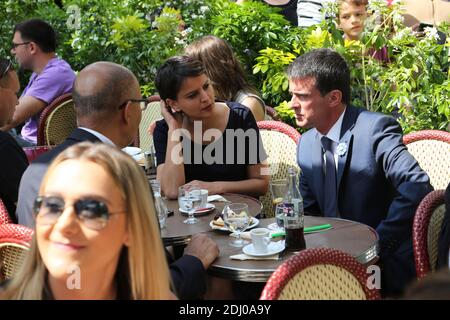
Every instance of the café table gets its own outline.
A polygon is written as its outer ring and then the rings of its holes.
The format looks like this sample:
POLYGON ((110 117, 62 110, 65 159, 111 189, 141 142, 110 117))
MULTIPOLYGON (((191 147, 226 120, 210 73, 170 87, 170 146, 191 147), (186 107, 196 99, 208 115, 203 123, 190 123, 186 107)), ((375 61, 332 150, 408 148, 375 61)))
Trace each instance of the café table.
MULTIPOLYGON (((346 219, 305 216, 305 227, 327 224, 331 224, 333 228, 314 233, 305 234, 306 248, 321 248, 321 247, 338 249, 352 255, 361 263, 365 265, 369 265, 373 264, 377 261, 378 247, 378 235, 374 229, 366 225, 346 219)), ((266 282, 279 265, 280 265, 294 254, 289 252, 283 251, 280 255, 278 260, 231 260, 230 256, 242 253, 242 248, 236 248, 229 245, 229 243, 232 239, 228 232, 220 231, 214 231, 209 233, 212 239, 217 242, 220 249, 220 254, 207 271, 210 275, 235 281, 252 282, 266 282)), ((266 227, 275 221, 274 217, 269 219, 261 219, 258 227, 266 227)))
MULTIPOLYGON (((167 218, 165 226, 161 229, 161 233, 163 240, 165 246, 183 246, 189 243, 191 236, 198 233, 208 232, 213 231, 210 224, 216 214, 222 212, 223 209, 227 202, 210 202, 215 205, 215 209, 204 215, 195 215, 199 220, 199 222, 195 224, 186 224, 182 222, 187 218, 187 214, 184 214, 179 211, 179 205, 177 200, 168 200, 167 205, 168 209, 174 211, 173 215, 167 218)), ((260 214, 262 210, 262 203, 256 199, 249 196, 229 193, 221 194, 224 198, 232 203, 244 203, 248 204, 250 215, 254 217, 260 214)))

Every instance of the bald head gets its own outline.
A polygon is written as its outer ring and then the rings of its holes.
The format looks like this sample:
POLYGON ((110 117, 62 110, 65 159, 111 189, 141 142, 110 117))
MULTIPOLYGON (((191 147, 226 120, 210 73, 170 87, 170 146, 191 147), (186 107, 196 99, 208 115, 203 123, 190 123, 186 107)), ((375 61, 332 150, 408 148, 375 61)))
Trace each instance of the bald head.
POLYGON ((133 73, 128 69, 120 65, 110 62, 96 62, 85 67, 77 76, 72 93, 79 125, 85 125, 85 123, 89 123, 108 120, 117 114, 119 105, 127 99, 135 98, 136 92, 139 92, 139 85, 137 80, 133 73))

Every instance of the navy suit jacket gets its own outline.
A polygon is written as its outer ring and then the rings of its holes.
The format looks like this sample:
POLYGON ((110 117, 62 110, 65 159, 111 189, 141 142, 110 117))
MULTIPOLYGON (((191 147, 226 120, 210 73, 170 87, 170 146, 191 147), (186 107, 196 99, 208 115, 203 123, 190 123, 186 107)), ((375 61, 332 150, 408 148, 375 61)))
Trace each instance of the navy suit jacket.
MULTIPOLYGON (((97 142, 101 142, 96 136, 82 129, 76 128, 64 142, 53 149, 43 154, 30 164, 23 176, 20 184, 19 193, 19 198, 16 213, 20 224, 22 224, 34 229, 34 218, 32 208, 34 199, 37 197, 41 181, 51 161, 67 148, 77 143, 85 141, 97 142)), ((200 260, 193 256, 185 255, 175 261, 171 259, 170 254, 166 251, 170 265, 169 264, 173 284, 177 295, 181 299, 188 299, 199 298, 206 293, 206 272, 200 260)))
MULTIPOLYGON (((380 238, 380 258, 388 259, 398 254, 398 249, 403 247, 403 251, 411 252, 406 263, 413 269, 412 250, 412 225, 415 211, 422 198, 432 190, 427 174, 421 169, 402 141, 403 136, 401 127, 396 120, 392 117, 358 108, 348 106, 345 111, 340 134, 340 143, 346 144, 347 150, 342 156, 338 156, 337 182, 338 188, 338 208, 341 218, 352 220, 366 224, 376 229, 380 238)), ((297 158, 301 170, 300 183, 300 190, 304 200, 304 206, 306 214, 320 215, 324 208, 322 158, 322 151, 319 135, 317 129, 311 129, 302 136, 298 145, 297 158)))

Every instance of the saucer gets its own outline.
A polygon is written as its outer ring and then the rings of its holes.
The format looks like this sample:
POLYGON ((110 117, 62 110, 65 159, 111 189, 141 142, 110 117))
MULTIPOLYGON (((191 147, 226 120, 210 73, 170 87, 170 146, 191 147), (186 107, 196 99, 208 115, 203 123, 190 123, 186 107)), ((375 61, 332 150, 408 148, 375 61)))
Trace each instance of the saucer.
MULTIPOLYGON (((194 214, 194 216, 201 216, 206 215, 213 211, 216 208, 214 204, 210 203, 206 203, 205 207, 197 209, 194 214)), ((187 215, 188 213, 188 211, 184 210, 181 208, 179 208, 180 213, 187 215)))
POLYGON ((279 241, 281 242, 272 242, 268 245, 267 250, 265 253, 255 252, 255 250, 252 244, 247 245, 243 248, 243 252, 248 255, 253 256, 260 257, 273 255, 281 252, 285 249, 284 242, 279 241))
MULTIPOLYGON (((226 226, 221 227, 213 224, 213 221, 210 221, 210 224, 209 224, 212 229, 217 230, 226 231, 230 232, 226 226)), ((259 220, 256 218, 252 217, 251 224, 243 231, 251 229, 255 227, 259 224, 259 220)))

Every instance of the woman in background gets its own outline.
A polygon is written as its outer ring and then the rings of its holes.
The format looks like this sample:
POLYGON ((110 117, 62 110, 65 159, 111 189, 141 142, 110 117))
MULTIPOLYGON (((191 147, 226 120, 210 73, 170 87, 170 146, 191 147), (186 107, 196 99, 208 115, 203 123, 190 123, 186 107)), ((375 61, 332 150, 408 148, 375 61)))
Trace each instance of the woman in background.
POLYGON ((241 104, 247 107, 251 110, 256 121, 260 121, 264 120, 265 114, 265 104, 256 91, 248 82, 240 64, 230 45, 224 40, 215 36, 209 35, 200 38, 189 45, 185 50, 186 54, 201 61, 204 65, 206 70, 206 74, 210 80, 215 92, 216 98, 225 101, 233 101, 241 104))

